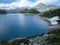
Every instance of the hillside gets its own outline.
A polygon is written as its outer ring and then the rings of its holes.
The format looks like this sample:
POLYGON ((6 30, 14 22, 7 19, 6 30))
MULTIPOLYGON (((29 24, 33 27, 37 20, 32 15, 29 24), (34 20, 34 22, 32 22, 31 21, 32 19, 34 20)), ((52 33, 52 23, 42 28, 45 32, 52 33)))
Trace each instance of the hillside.
POLYGON ((34 9, 27 9, 20 11, 20 13, 40 13, 38 10, 34 9))
POLYGON ((0 14, 6 14, 7 12, 3 10, 0 9, 0 14))

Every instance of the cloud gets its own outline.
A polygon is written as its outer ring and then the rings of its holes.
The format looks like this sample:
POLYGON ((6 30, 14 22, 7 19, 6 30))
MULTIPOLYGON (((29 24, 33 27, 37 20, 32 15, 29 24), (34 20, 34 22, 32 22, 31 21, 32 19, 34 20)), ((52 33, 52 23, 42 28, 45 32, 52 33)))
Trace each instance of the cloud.
POLYGON ((48 4, 52 4, 60 1, 58 0, 37 0, 34 2, 33 2, 29 0, 17 0, 17 2, 13 2, 5 4, 6 3, 0 3, 0 8, 5 9, 13 9, 19 7, 33 7, 39 4, 40 3, 48 4))
POLYGON ((29 6, 33 4, 31 1, 27 0, 20 0, 20 5, 18 6, 23 7, 29 6))
POLYGON ((8 9, 8 10, 17 8, 19 5, 18 4, 20 3, 16 2, 11 2, 13 3, 6 3, 8 4, 2 3, 0 5, 0 9, 8 9))
POLYGON ((29 0, 20 0, 20 7, 28 6, 33 7, 40 3, 48 4, 52 4, 58 2, 60 0, 37 0, 34 2, 33 2, 29 0))
POLYGON ((39 2, 46 3, 46 4, 49 3, 54 3, 60 1, 58 0, 38 0, 39 2))
POLYGON ((31 5, 34 6, 41 3, 46 4, 53 4, 57 2, 59 2, 59 0, 38 0, 31 5))
POLYGON ((0 0, 0 3, 7 3, 16 2, 20 0, 0 0))

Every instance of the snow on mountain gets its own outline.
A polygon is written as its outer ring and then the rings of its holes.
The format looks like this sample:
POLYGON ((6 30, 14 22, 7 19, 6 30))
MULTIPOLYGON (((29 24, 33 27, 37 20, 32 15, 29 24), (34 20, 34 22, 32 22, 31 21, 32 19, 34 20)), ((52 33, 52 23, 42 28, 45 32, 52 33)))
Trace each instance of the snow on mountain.
POLYGON ((39 7, 35 9, 39 10, 37 11, 43 12, 51 10, 54 10, 60 8, 60 6, 54 5, 50 5, 40 4, 35 7, 39 7))
POLYGON ((37 4, 36 6, 32 7, 26 6, 28 7, 18 7, 14 9, 10 9, 10 10, 5 9, 7 13, 8 12, 10 13, 13 12, 11 13, 16 12, 20 12, 22 10, 29 9, 33 9, 31 8, 35 9, 39 10, 37 11, 43 12, 56 9, 60 8, 60 6, 52 5, 48 5, 41 3, 37 4))
POLYGON ((47 6, 48 5, 42 4, 44 3, 40 3, 35 6, 34 7, 34 8, 39 9, 40 9, 47 6))

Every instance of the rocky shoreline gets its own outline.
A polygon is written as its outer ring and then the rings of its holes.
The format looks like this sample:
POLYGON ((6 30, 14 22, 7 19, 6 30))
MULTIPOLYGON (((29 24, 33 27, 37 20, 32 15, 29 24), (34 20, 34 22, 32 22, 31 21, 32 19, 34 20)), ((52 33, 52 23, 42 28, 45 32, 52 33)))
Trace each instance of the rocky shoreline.
MULTIPOLYGON (((2 44, 3 45, 7 44, 6 45, 8 44, 9 45, 51 45, 49 44, 54 45, 51 43, 49 43, 49 40, 50 40, 55 36, 56 38, 56 34, 51 33, 51 32, 56 31, 58 31, 60 34, 59 30, 60 32, 60 24, 58 25, 48 26, 48 29, 46 33, 42 34, 29 37, 19 38, 13 39, 6 42, 2 41, 4 42, 3 44, 0 40, 0 45, 2 44), (50 39, 48 40, 46 39, 50 39)), ((58 44, 56 45, 60 45, 60 43, 55 42, 58 44)), ((59 36, 59 33, 58 35, 59 36)), ((54 44, 55 44, 55 43, 54 42, 54 44)), ((59 37, 58 37, 58 38, 59 38, 59 37)))
POLYGON ((47 31, 48 32, 60 29, 60 24, 56 24, 58 25, 54 25, 48 26, 47 31))

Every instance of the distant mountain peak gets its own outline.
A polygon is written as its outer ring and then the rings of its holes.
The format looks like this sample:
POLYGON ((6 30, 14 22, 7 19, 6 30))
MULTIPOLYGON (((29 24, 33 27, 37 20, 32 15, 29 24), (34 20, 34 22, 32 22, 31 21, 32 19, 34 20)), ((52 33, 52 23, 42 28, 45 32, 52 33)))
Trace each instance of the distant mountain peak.
POLYGON ((36 8, 41 8, 46 6, 46 4, 40 3, 35 6, 33 7, 36 8))

